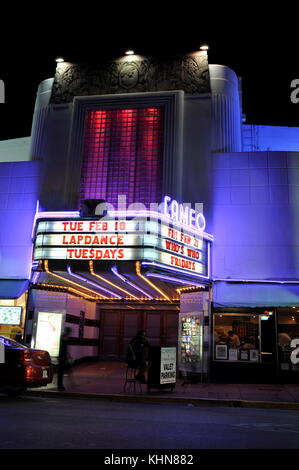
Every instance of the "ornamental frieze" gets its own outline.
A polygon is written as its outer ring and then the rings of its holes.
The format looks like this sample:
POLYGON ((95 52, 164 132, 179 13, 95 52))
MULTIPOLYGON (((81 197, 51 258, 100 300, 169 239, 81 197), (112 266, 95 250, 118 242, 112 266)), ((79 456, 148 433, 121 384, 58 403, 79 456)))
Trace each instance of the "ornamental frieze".
POLYGON ((57 66, 52 92, 51 103, 70 103, 75 96, 98 95, 126 93, 166 91, 173 90, 182 90, 191 95, 210 92, 208 61, 207 55, 193 53, 193 54, 170 59, 152 58, 137 56, 128 56, 100 65, 62 63, 57 66))

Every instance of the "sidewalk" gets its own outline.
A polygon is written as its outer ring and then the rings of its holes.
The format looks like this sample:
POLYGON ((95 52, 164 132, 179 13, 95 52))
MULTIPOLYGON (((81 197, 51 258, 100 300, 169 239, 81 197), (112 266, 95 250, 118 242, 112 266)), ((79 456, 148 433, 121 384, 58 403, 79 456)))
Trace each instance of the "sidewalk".
POLYGON ((124 385, 126 369, 126 364, 122 362, 97 362, 74 366, 72 373, 64 377, 65 392, 57 391, 56 375, 51 385, 34 389, 28 389, 27 394, 51 394, 75 397, 98 398, 104 398, 112 400, 149 402, 182 403, 197 405, 216 405, 221 406, 282 408, 299 410, 299 384, 217 384, 205 383, 183 385, 183 381, 178 379, 174 391, 166 390, 155 390, 147 391, 147 386, 137 384, 135 390, 132 384, 124 389, 124 385))

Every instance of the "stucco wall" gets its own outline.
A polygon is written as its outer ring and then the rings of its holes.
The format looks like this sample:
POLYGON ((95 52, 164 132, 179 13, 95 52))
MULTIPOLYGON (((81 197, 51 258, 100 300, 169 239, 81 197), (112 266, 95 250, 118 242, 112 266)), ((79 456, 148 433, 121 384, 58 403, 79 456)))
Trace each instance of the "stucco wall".
POLYGON ((36 324, 38 316, 38 312, 48 312, 61 313, 63 316, 63 327, 68 326, 71 330, 69 352, 71 356, 74 360, 84 357, 98 356, 99 327, 94 325, 88 325, 88 320, 98 320, 95 302, 90 302, 80 298, 69 295, 65 293, 42 291, 44 290, 31 290, 30 305, 30 310, 35 311, 31 321, 27 321, 26 334, 32 336, 32 346, 34 346, 36 324), (83 338, 79 338, 79 323, 80 311, 85 311, 85 323, 83 333, 83 338))
POLYGON ((215 238, 213 246, 213 276, 221 278, 256 279, 294 279, 299 278, 299 152, 259 152, 245 153, 217 154, 213 155, 213 223, 212 232, 215 238))
POLYGON ((38 195, 38 191, 40 168, 39 162, 15 162, 13 163, 0 163, 0 218, 1 222, 0 241, 0 278, 5 279, 9 278, 14 279, 28 279, 30 275, 32 248, 32 230, 38 195))

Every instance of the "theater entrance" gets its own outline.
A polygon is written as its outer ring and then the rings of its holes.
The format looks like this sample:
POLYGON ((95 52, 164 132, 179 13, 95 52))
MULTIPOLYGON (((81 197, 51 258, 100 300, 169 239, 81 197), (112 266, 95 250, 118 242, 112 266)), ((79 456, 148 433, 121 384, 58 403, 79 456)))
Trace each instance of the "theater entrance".
POLYGON ((160 306, 159 305, 151 306, 147 305, 142 308, 134 306, 130 306, 119 308, 115 306, 104 307, 100 305, 98 306, 99 310, 100 324, 99 353, 100 359, 107 359, 124 360, 126 355, 127 347, 129 342, 135 335, 137 331, 142 329, 146 330, 148 339, 151 345, 166 346, 173 346, 177 347, 178 335, 178 320, 179 306, 175 304, 165 306, 165 304, 160 306))

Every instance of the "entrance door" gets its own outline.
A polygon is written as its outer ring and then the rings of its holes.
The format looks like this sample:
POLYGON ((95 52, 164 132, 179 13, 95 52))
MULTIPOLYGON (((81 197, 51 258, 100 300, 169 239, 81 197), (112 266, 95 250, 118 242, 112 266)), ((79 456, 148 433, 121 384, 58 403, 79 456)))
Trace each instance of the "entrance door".
POLYGON ((263 376, 265 380, 270 381, 277 381, 277 354, 276 331, 276 319, 274 314, 267 319, 263 319, 261 316, 261 356, 263 368, 263 376))
POLYGON ((170 346, 177 346, 178 332, 178 310, 168 310, 150 309, 146 310, 138 309, 128 309, 124 310, 116 309, 100 309, 100 341, 99 350, 101 358, 121 359, 125 359, 128 344, 131 339, 136 335, 137 331, 142 329, 146 330, 148 339, 151 345, 170 346))

